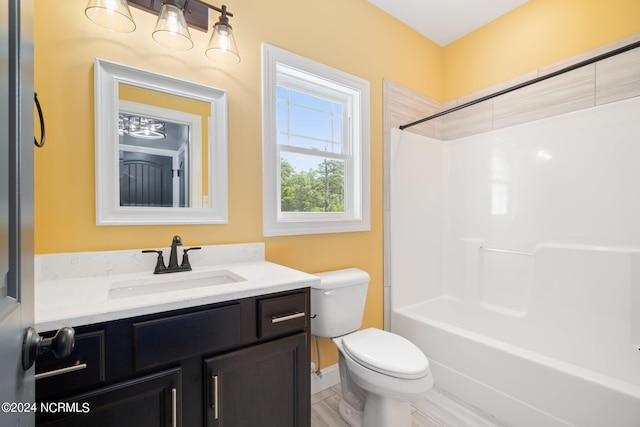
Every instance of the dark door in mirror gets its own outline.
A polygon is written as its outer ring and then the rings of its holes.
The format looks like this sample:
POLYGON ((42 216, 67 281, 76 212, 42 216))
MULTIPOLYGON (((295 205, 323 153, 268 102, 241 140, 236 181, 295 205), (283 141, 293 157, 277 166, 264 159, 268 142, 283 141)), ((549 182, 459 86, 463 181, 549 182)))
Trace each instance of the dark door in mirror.
MULTIPOLYGON (((120 170, 120 206, 144 206, 161 207, 186 206, 179 200, 184 200, 184 196, 177 194, 178 200, 174 201, 174 172, 177 176, 177 180, 181 180, 179 169, 174 171, 172 158, 158 155, 121 151, 120 170)), ((183 194, 183 185, 176 181, 178 192, 183 194)))

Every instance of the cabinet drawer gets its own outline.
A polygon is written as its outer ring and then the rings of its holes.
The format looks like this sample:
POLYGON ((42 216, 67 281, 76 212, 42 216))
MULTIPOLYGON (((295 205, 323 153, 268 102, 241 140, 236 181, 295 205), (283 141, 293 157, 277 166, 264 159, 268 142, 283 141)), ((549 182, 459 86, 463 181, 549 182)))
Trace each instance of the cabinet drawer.
POLYGON ((134 365, 137 370, 149 367, 177 361, 188 357, 203 353, 208 353, 231 348, 241 342, 241 308, 239 304, 229 305, 198 312, 133 323, 133 339, 134 365))
POLYGON ((281 335, 295 331, 303 330, 308 327, 308 293, 304 292, 294 294, 262 299, 258 300, 258 338, 266 338, 281 335))
POLYGON ((105 378, 104 359, 104 331, 96 331, 76 335, 74 349, 68 357, 61 359, 56 359, 52 353, 46 353, 38 357, 36 364, 36 384, 38 395, 41 396, 68 391, 103 382, 105 378))

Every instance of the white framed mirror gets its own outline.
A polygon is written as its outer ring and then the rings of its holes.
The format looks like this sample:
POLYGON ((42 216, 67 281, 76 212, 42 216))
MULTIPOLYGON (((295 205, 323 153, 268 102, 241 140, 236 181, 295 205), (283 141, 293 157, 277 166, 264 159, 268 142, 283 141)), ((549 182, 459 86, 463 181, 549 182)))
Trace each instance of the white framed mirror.
POLYGON ((227 154, 227 94, 224 90, 96 58, 94 63, 96 195, 96 224, 101 225, 222 224, 228 223, 227 154))

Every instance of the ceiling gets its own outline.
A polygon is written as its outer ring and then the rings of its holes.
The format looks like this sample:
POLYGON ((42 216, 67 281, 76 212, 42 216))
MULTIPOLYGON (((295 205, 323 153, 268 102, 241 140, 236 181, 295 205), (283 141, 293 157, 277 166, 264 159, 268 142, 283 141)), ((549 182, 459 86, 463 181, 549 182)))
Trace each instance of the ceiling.
POLYGON ((372 4, 403 22, 440 46, 445 46, 450 43, 518 7, 528 2, 530 0, 367 0, 372 4))

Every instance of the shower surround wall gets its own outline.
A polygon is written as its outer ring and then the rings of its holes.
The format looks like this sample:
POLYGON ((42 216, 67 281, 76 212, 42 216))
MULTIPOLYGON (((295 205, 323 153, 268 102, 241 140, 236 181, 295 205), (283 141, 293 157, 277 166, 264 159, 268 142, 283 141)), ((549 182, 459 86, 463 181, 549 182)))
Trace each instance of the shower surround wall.
MULTIPOLYGON (((436 384, 510 424, 520 426, 639 426, 640 420, 640 194, 637 185, 640 181, 640 48, 627 53, 494 100, 403 132, 388 128, 386 224, 385 302, 387 310, 386 327, 416 342, 430 358, 436 384)), ((439 111, 438 104, 385 81, 386 122, 389 128, 439 111), (413 103, 423 104, 419 113, 406 108, 413 103)), ((640 38, 634 37, 602 49, 607 51, 640 38)), ((587 58, 603 52, 589 52, 587 58)))

